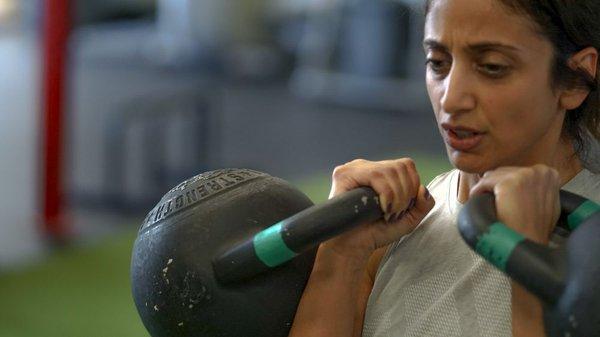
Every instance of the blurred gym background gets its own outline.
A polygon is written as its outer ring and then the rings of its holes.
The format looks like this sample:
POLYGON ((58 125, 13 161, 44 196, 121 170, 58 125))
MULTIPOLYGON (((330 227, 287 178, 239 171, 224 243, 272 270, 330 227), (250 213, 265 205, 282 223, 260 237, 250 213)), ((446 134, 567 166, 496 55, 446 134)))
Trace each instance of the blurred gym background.
POLYGON ((424 57, 421 50, 422 0, 0 0, 0 187, 0 337, 67 336, 85 337, 148 336, 137 317, 130 295, 128 273, 131 246, 141 220, 167 190, 185 178, 209 170, 226 167, 252 168, 290 180, 317 202, 327 199, 330 173, 335 166, 359 157, 373 160, 413 156, 424 181, 449 168, 423 83, 424 57))

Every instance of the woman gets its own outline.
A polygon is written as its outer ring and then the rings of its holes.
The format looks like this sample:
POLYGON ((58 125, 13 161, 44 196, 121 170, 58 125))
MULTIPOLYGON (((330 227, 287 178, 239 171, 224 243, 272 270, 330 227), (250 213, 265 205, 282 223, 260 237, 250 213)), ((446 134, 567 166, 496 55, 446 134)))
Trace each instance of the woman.
POLYGON ((599 139, 600 99, 598 88, 598 49, 600 45, 600 2, 596 0, 432 0, 427 2, 424 44, 427 61, 426 77, 428 91, 449 158, 456 169, 434 179, 427 188, 421 185, 417 170, 408 158, 379 162, 356 160, 334 169, 331 197, 360 186, 372 186, 379 194, 385 220, 363 226, 320 245, 310 279, 298 308, 290 336, 511 336, 544 336, 541 305, 538 300, 473 253, 459 237, 455 223, 457 211, 472 194, 494 192, 499 219, 532 240, 548 245, 559 213, 558 189, 563 188, 600 202, 600 176, 585 169, 587 138, 599 139))

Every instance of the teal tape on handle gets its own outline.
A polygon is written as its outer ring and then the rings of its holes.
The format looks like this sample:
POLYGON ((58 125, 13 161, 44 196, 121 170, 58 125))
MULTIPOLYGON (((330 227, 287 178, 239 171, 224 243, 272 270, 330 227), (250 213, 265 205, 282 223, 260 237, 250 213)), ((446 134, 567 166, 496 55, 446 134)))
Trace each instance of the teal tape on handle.
POLYGON ((256 255, 264 264, 270 267, 275 267, 295 257, 297 254, 286 245, 281 236, 282 223, 280 222, 260 232, 254 236, 253 242, 256 255))
POLYGON ((583 203, 576 209, 567 217, 567 221, 570 229, 574 230, 583 222, 590 216, 596 212, 600 211, 600 205, 588 200, 583 203))
POLYGON ((476 246, 476 251, 491 263, 503 271, 505 271, 508 260, 514 249, 519 243, 525 239, 522 235, 509 228, 504 224, 500 222, 496 222, 491 225, 488 232, 482 235, 479 239, 476 246))

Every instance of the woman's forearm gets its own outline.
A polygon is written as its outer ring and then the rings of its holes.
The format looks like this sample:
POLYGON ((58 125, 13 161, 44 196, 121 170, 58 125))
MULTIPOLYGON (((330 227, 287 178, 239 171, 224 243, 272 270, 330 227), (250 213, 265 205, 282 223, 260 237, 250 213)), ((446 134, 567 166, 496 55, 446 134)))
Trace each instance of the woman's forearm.
POLYGON ((333 251, 321 247, 318 252, 313 270, 298 307, 292 328, 289 337, 304 337, 308 336, 315 337, 351 337, 355 335, 355 325, 356 313, 366 308, 358 308, 358 306, 366 306, 359 299, 359 294, 366 272, 367 258, 363 261, 351 260, 338 255, 333 251))
POLYGON ((511 280, 512 296, 512 331, 514 337, 546 337, 543 319, 543 309, 540 301, 523 287, 515 281, 511 280))

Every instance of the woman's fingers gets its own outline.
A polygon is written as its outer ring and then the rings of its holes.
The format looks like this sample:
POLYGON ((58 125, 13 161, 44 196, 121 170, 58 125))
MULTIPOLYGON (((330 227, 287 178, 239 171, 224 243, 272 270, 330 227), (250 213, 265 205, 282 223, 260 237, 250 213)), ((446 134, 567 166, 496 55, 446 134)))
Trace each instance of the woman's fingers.
POLYGON ((420 185, 420 180, 414 162, 408 158, 375 162, 363 160, 355 160, 346 164, 336 167, 332 175, 332 187, 330 193, 330 198, 355 188, 362 186, 371 187, 378 194, 380 206, 384 215, 384 219, 361 226, 328 241, 327 246, 348 256, 355 257, 361 257, 368 256, 373 250, 386 245, 397 240, 404 235, 410 233, 433 206, 434 202, 425 187, 420 185))
POLYGON ((416 225, 428 214, 435 205, 435 201, 425 186, 421 185, 418 190, 417 196, 416 196, 414 204, 405 211, 401 213, 396 217, 395 221, 401 221, 413 223, 416 225))
POLYGON ((505 167, 486 172, 478 183, 471 189, 470 194, 475 195, 487 192, 493 192, 495 196, 497 215, 499 220, 537 242, 546 242, 553 229, 560 212, 558 193, 560 186, 559 173, 554 169, 545 165, 535 165, 530 167, 505 167))
POLYGON ((372 162, 364 160, 356 160, 338 167, 334 171, 332 177, 332 188, 330 192, 330 198, 360 186, 367 186, 373 188, 378 195, 382 211, 386 216, 386 220, 414 205, 420 182, 416 167, 411 159, 407 158, 402 159, 378 162, 372 162))

